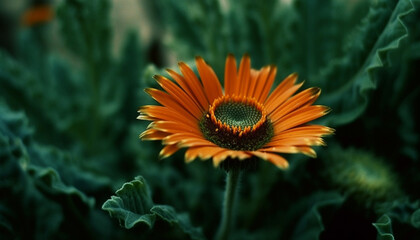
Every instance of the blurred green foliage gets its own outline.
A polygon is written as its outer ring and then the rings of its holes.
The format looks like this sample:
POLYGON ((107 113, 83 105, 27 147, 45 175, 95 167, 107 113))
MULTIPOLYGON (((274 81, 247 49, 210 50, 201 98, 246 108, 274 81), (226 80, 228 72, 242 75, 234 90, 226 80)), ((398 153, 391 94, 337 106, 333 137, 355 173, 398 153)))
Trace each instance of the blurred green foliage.
POLYGON ((198 161, 185 165, 182 151, 163 161, 156 160, 162 145, 158 142, 140 142, 138 135, 148 124, 136 120, 138 106, 154 103, 141 90, 147 87, 156 87, 151 75, 165 74, 163 68, 175 65, 173 58, 191 63, 196 55, 202 56, 222 79, 226 54, 233 53, 239 58, 244 52, 250 55, 255 69, 273 63, 279 68, 277 82, 292 72, 297 72, 307 86, 320 86, 323 92, 318 102, 332 107, 333 111, 319 122, 336 128, 336 135, 326 140, 331 147, 317 149, 320 158, 309 160, 302 156, 287 156, 291 163, 291 168, 283 172, 263 161, 243 175, 235 229, 230 239, 415 239, 420 237, 420 197, 419 124, 418 103, 420 99, 417 68, 420 64, 420 0, 325 1, 283 0, 279 1, 183 0, 139 1, 139 6, 152 20, 137 23, 140 28, 150 28, 154 37, 148 44, 135 28, 123 37, 123 45, 115 52, 113 37, 118 27, 111 24, 115 15, 110 12, 122 1, 94 0, 64 0, 54 5, 55 19, 51 22, 1 32, 9 34, 1 40, 0 59, 0 239, 199 239, 212 238, 220 220, 224 172, 213 168, 211 163, 198 161), (376 165, 382 165, 393 174, 399 195, 373 191, 356 182, 339 185, 351 168, 354 178, 385 176, 376 165), (360 163, 373 162, 369 167, 360 163))

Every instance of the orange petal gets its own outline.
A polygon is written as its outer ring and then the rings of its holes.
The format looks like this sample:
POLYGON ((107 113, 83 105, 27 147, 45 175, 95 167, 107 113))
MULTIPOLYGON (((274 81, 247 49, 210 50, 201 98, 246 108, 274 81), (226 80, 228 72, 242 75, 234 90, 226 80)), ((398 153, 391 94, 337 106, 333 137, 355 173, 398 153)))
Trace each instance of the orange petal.
POLYGON ((272 94, 269 98, 270 101, 267 101, 265 105, 266 108, 269 115, 271 114, 288 99, 303 85, 303 82, 293 86, 284 92, 285 93, 274 95, 272 94), (273 96, 275 96, 275 98, 270 98, 273 96))
POLYGON ((266 144, 264 147, 268 147, 287 146, 321 146, 325 145, 325 143, 323 139, 319 137, 297 137, 295 138, 289 138, 283 139, 273 140, 266 144))
POLYGON ((209 102, 204 91, 203 87, 201 83, 195 74, 189 66, 183 62, 179 62, 179 67, 181 71, 184 76, 186 81, 189 85, 191 89, 195 94, 195 96, 200 104, 204 110, 207 110, 209 106, 209 102))
POLYGON ((229 54, 226 59, 225 68, 224 82, 225 90, 225 94, 228 95, 233 95, 237 79, 237 70, 236 61, 235 57, 231 54, 229 54))
POLYGON ((176 133, 180 133, 193 134, 196 136, 201 136, 202 134, 197 125, 188 125, 182 122, 161 121, 156 121, 151 123, 149 127, 152 128, 165 132, 176 133))
POLYGON ((274 146, 272 147, 260 149, 260 151, 270 152, 283 153, 291 154, 292 153, 302 153, 313 158, 316 158, 316 153, 311 147, 305 146, 274 146))
POLYGON ((269 75, 268 75, 267 79, 265 79, 263 87, 260 94, 257 99, 260 102, 265 102, 270 91, 273 83, 275 79, 277 71, 277 69, 275 66, 271 66, 270 69, 269 75))
POLYGON ((186 116, 190 116, 194 118, 197 118, 188 111, 181 105, 170 95, 164 92, 157 89, 152 88, 148 88, 144 90, 153 98, 162 105, 175 111, 180 113, 182 115, 186 116))
POLYGON ((202 114, 201 110, 192 97, 190 96, 184 91, 180 88, 174 83, 168 79, 162 76, 156 75, 154 77, 161 87, 168 93, 176 99, 178 103, 182 106, 194 116, 197 118, 200 118, 202 114))
POLYGON ((163 144, 167 145, 174 144, 180 144, 184 141, 187 141, 189 138, 190 140, 199 142, 197 141, 203 140, 203 138, 195 134, 189 133, 178 133, 180 132, 169 135, 162 140, 163 144))
POLYGON ((255 88, 254 88, 251 96, 258 100, 260 97, 264 88, 265 83, 267 79, 269 76, 271 70, 271 66, 265 66, 267 67, 263 67, 258 75, 257 79, 256 80, 256 84, 255 88))
POLYGON ((189 147, 206 146, 216 146, 215 144, 205 139, 201 138, 185 138, 185 139, 179 142, 178 145, 180 147, 189 147))
POLYGON ((323 116, 329 112, 331 110, 327 107, 318 105, 310 105, 312 106, 307 106, 300 108, 276 121, 273 121, 274 131, 275 135, 285 130, 295 127, 313 120, 323 116))
POLYGON ((175 153, 175 152, 179 150, 179 147, 175 144, 171 145, 167 145, 163 147, 159 154, 159 158, 162 159, 166 158, 170 156, 175 153))
POLYGON ((271 153, 258 151, 252 151, 251 154, 258 157, 270 162, 277 166, 279 168, 284 169, 288 168, 289 164, 286 159, 279 155, 271 153))
POLYGON ((234 94, 240 96, 245 96, 248 87, 250 82, 251 61, 249 55, 245 54, 242 59, 240 63, 239 70, 235 86, 234 87, 234 94))
POLYGON ((250 76, 250 80, 249 84, 247 88, 247 90, 244 94, 245 96, 249 96, 253 97, 253 93, 255 88, 257 84, 258 79, 261 71, 253 69, 251 69, 250 76))
POLYGON ((194 159, 198 157, 204 160, 208 159, 212 157, 220 152, 226 150, 217 146, 199 146, 197 147, 192 147, 188 149, 185 153, 185 160, 186 162, 190 162, 194 160, 194 159))
POLYGON ((285 102, 277 107, 270 115, 270 117, 272 121, 276 121, 287 114, 295 110, 300 107, 311 104, 319 97, 320 93, 321 92, 319 88, 309 88, 305 90, 290 98, 285 102))
MULTIPOLYGON (((292 73, 283 80, 273 91, 265 102, 265 106, 268 108, 270 108, 273 103, 273 101, 277 99, 282 95, 288 90, 293 87, 296 81, 298 76, 296 73, 292 73)), ((292 95, 294 93, 293 91, 292 95)), ((271 113, 271 108, 270 111, 271 113)))
POLYGON ((190 115, 182 115, 178 112, 172 109, 163 106, 147 105, 142 107, 137 111, 141 114, 137 117, 137 119, 148 120, 156 121, 157 120, 162 120, 178 122, 182 122, 189 125, 193 125, 197 124, 197 119, 190 115))
POLYGON ((288 138, 297 137, 320 137, 334 133, 334 129, 320 125, 305 125, 307 126, 302 126, 289 129, 281 132, 274 136, 272 139, 273 140, 288 138))
POLYGON ((217 98, 223 95, 221 86, 219 81, 216 75, 211 67, 206 64, 202 57, 196 57, 196 63, 199 74, 204 87, 205 92, 210 103, 211 103, 217 98))
POLYGON ((142 133, 138 136, 143 140, 160 140, 164 138, 170 134, 171 133, 164 132, 154 129, 147 129, 142 133))
POLYGON ((179 85, 194 101, 201 109, 203 111, 207 111, 207 105, 206 108, 203 108, 203 107, 199 100, 202 97, 199 97, 199 96, 201 92, 195 90, 189 81, 188 81, 181 75, 174 71, 170 69, 166 69, 166 70, 168 73, 179 85))
POLYGON ((305 146, 300 146, 298 147, 299 151, 300 152, 312 158, 316 158, 317 156, 316 152, 311 147, 305 146))
POLYGON ((293 153, 297 153, 299 152, 297 147, 293 146, 271 146, 269 147, 264 147, 258 150, 258 151, 265 152, 269 152, 286 153, 290 154, 293 153))
POLYGON ((225 151, 222 151, 218 153, 213 156, 213 165, 216 167, 223 161, 228 157, 233 158, 231 159, 238 158, 239 160, 243 160, 251 157, 252 156, 248 153, 243 151, 230 150, 226 149, 225 151))

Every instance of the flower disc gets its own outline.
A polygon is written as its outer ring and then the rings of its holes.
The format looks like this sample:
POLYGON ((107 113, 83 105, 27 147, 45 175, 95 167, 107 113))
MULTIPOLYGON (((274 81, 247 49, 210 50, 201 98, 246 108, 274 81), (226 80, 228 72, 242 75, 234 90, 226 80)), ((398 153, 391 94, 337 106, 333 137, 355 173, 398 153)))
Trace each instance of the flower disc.
POLYGON ((231 101, 220 104, 215 110, 214 113, 215 117, 223 123, 225 123, 230 126, 235 126, 239 128, 243 129, 247 127, 251 127, 259 121, 262 117, 262 113, 255 106, 244 104, 240 102, 235 102, 231 101))
POLYGON ((210 107, 209 112, 200 120, 200 128, 205 138, 219 146, 233 150, 247 150, 252 151, 258 149, 270 140, 273 135, 273 129, 271 124, 266 115, 263 105, 259 103, 253 98, 249 98, 225 95, 225 96, 216 99, 210 107))

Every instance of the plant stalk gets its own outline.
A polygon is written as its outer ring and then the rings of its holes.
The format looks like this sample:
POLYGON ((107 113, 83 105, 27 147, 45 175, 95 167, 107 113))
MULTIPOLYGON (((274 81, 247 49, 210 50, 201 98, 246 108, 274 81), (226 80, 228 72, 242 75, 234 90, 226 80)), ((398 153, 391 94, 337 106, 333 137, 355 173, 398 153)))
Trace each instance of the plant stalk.
POLYGON ((235 169, 227 171, 226 182, 226 187, 225 191, 223 209, 221 222, 215 238, 215 240, 227 240, 231 229, 233 224, 234 210, 236 198, 237 193, 238 189, 240 174, 240 170, 235 169))

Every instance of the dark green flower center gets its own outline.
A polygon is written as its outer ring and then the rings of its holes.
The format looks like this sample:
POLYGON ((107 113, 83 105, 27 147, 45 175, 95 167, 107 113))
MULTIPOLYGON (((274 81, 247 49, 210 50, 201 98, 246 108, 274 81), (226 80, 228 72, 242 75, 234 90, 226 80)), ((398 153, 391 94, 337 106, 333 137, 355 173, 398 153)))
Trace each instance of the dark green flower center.
POLYGON ((267 117, 263 105, 259 103, 254 99, 243 97, 242 98, 238 97, 223 96, 215 100, 209 109, 208 113, 204 114, 200 121, 200 128, 205 138, 210 141, 221 147, 233 150, 244 150, 251 151, 258 150, 267 143, 268 143, 273 135, 273 127, 269 119, 267 117))
POLYGON ((262 112, 254 106, 245 104, 240 102, 234 102, 226 102, 222 103, 215 109, 214 113, 215 117, 223 123, 225 123, 230 126, 235 127, 233 126, 240 127, 243 129, 246 127, 255 125, 260 120, 262 116, 262 112))

